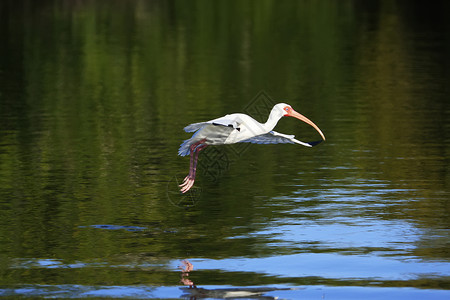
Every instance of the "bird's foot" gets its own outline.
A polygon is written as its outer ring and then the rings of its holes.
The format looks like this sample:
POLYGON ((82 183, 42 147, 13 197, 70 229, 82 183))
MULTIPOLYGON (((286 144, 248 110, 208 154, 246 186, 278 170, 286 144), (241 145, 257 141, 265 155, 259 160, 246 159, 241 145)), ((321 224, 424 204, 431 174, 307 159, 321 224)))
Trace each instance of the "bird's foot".
POLYGON ((185 193, 190 190, 193 185, 194 185, 195 177, 192 177, 188 175, 184 180, 182 184, 178 185, 182 188, 180 189, 181 193, 185 193))
POLYGON ((188 183, 188 179, 192 177, 191 176, 190 174, 186 176, 183 180, 183 181, 179 186, 179 187, 183 187, 184 186, 188 183))

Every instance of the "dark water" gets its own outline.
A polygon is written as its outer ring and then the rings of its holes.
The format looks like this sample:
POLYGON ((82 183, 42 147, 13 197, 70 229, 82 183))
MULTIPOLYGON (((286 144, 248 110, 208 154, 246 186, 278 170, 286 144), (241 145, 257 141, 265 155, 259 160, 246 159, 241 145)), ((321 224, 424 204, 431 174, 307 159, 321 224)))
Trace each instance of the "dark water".
MULTIPOLYGON (((450 59, 450 5, 445 1, 435 1, 431 4, 419 1, 0 1, 0 211, 0 297, 180 298, 199 297, 222 298, 247 291, 247 299, 324 299, 440 299, 449 298, 450 278, 449 228, 450 167, 450 59), (191 193, 179 195, 176 184, 187 174, 189 159, 177 157, 177 146, 189 136, 181 130, 185 125, 240 111, 249 113, 261 121, 267 117, 267 107, 285 101, 320 126, 328 140, 314 148, 291 145, 238 145, 209 148, 201 155, 197 182, 191 193), (186 258, 193 266, 193 271, 183 273, 180 267, 186 258), (194 283, 198 290, 181 290, 187 279, 194 283)), ((317 132, 294 119, 282 119, 276 129, 305 141, 318 140, 317 132)))

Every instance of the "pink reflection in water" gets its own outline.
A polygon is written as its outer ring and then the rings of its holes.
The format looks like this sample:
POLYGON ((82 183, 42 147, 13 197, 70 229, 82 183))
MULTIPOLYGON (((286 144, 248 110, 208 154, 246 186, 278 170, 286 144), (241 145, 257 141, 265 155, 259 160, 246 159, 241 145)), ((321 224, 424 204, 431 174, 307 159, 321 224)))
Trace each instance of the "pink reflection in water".
POLYGON ((196 288, 196 287, 192 281, 188 278, 189 274, 189 272, 193 270, 193 265, 187 260, 183 260, 182 262, 181 260, 181 265, 178 267, 182 270, 181 277, 181 283, 190 287, 191 288, 196 288))

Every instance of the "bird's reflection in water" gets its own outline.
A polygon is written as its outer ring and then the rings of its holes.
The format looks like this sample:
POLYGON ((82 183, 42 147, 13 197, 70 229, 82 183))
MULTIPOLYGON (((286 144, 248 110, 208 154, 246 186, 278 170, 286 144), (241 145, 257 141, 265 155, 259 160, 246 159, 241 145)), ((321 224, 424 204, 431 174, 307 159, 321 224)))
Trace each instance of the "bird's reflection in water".
POLYGON ((183 260, 182 262, 181 260, 181 264, 179 267, 181 270, 181 283, 187 286, 189 286, 189 288, 196 288, 196 287, 193 282, 189 279, 188 280, 189 272, 193 270, 193 265, 187 260, 183 260))
POLYGON ((197 287, 188 277, 190 272, 193 271, 193 265, 187 260, 183 260, 179 267, 181 270, 181 283, 189 287, 184 287, 180 288, 185 294, 182 295, 183 298, 192 299, 214 298, 219 299, 237 299, 241 298, 250 299, 276 299, 279 297, 269 296, 263 295, 268 292, 280 290, 294 290, 294 288, 259 287, 253 287, 245 288, 247 287, 229 288, 209 289, 201 288, 197 287))

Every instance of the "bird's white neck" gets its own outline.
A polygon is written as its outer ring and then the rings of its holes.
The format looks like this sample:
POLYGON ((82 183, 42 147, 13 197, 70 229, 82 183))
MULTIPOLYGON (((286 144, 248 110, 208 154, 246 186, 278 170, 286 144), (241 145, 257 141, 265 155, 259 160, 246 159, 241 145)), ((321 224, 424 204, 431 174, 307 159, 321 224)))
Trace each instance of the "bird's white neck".
POLYGON ((283 115, 279 113, 280 112, 273 109, 270 114, 267 121, 264 124, 264 126, 267 131, 268 132, 274 129, 278 122, 283 116, 283 115))

